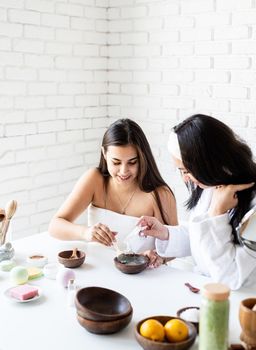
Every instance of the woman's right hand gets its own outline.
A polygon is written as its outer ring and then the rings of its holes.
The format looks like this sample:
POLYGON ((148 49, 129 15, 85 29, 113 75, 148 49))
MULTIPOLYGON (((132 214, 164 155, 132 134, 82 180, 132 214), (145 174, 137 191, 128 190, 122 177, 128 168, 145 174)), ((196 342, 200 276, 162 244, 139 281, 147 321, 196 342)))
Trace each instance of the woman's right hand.
POLYGON ((104 245, 108 246, 112 246, 112 242, 117 240, 115 238, 116 232, 111 231, 106 225, 99 223, 96 224, 92 226, 87 229, 87 232, 85 232, 85 238, 87 241, 98 242, 104 245))
POLYGON ((168 240, 169 236, 169 232, 166 226, 163 225, 159 220, 154 217, 144 216, 142 216, 136 226, 140 226, 144 228, 143 229, 139 234, 139 235, 144 236, 151 236, 157 238, 161 240, 168 240))
POLYGON ((228 185, 220 185, 215 187, 211 201, 210 207, 208 212, 210 216, 216 216, 224 214, 229 210, 237 206, 238 202, 238 199, 237 192, 245 190, 251 187, 256 183, 253 182, 251 183, 246 184, 228 185))

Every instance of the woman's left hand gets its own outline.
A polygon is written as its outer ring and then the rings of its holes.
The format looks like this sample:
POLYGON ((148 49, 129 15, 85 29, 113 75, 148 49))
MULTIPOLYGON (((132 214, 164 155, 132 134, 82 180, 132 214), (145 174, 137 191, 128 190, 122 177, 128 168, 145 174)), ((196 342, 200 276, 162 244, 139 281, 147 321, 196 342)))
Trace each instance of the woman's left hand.
POLYGON ((156 268, 166 263, 166 259, 159 256, 155 250, 150 250, 146 251, 142 254, 147 256, 150 260, 149 264, 149 268, 156 268))
POLYGON ((216 216, 224 214, 229 210, 232 209, 237 206, 238 203, 237 192, 242 191, 251 187, 255 184, 253 183, 255 182, 247 184, 229 185, 224 185, 216 186, 214 190, 209 211, 209 215, 212 216, 216 216))

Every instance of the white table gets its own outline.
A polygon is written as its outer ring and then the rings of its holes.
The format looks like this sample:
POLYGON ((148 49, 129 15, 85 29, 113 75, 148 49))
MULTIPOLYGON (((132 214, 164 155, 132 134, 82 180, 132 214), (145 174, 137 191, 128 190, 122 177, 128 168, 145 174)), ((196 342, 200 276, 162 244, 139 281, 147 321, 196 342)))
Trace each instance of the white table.
MULTIPOLYGON (((12 242, 16 252, 15 259, 18 264, 26 265, 26 257, 33 253, 41 253, 47 256, 50 262, 57 262, 57 253, 62 250, 77 247, 87 253, 85 264, 74 270, 77 284, 82 287, 91 286, 100 286, 113 289, 125 295, 130 301, 134 310, 133 318, 130 324, 121 332, 111 335, 93 335, 80 326, 76 318, 76 309, 67 305, 67 290, 58 285, 55 280, 49 280, 44 277, 31 281, 32 284, 40 286, 44 292, 40 299, 26 303, 20 303, 9 300, 4 296, 4 291, 11 286, 9 273, 0 271, 0 350, 56 350, 69 350, 73 348, 77 350, 91 349, 96 350, 131 350, 142 349, 136 341, 133 334, 135 325, 142 318, 155 315, 175 315, 178 309, 185 306, 199 306, 201 301, 201 295, 192 293, 184 286, 184 282, 189 282, 193 285, 200 288, 211 280, 207 278, 191 272, 179 270, 170 266, 165 266, 152 270, 148 269, 137 275, 125 275, 115 268, 113 261, 115 253, 112 249, 92 243, 88 244, 81 242, 65 242, 54 239, 46 233, 42 233, 12 242)), ((231 293, 230 300, 231 304, 230 321, 230 342, 239 342, 240 328, 238 317, 238 310, 240 301, 245 298, 255 296, 255 290, 242 289, 231 293)), ((198 349, 197 341, 191 349, 198 349)))

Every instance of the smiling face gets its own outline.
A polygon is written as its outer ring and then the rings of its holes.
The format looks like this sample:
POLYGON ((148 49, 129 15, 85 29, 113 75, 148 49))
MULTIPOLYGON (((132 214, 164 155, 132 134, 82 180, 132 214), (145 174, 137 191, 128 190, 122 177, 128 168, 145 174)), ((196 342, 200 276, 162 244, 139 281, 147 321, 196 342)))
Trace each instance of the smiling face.
POLYGON ((177 168, 180 172, 183 180, 185 183, 191 181, 197 186, 201 188, 201 189, 205 189, 209 187, 199 182, 184 166, 182 160, 179 159, 173 156, 172 155, 173 161, 174 163, 177 168))
POLYGON ((139 161, 137 151, 135 147, 131 145, 125 146, 108 146, 106 153, 102 152, 107 163, 108 172, 116 183, 124 185, 129 185, 137 180, 138 171, 139 167, 139 161))

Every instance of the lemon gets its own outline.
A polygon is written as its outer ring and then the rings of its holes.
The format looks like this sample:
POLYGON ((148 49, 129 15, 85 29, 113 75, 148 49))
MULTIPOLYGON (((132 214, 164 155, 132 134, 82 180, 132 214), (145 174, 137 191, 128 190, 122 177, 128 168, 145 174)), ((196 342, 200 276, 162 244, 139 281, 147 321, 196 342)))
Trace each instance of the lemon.
POLYGON ((179 342, 184 340, 188 338, 189 332, 189 331, 188 327, 184 321, 177 319, 171 319, 164 325, 165 335, 169 342, 179 342))
POLYGON ((163 341, 165 336, 164 326, 158 321, 154 319, 148 319, 141 324, 140 329, 140 334, 146 338, 147 338, 154 341, 163 341))

